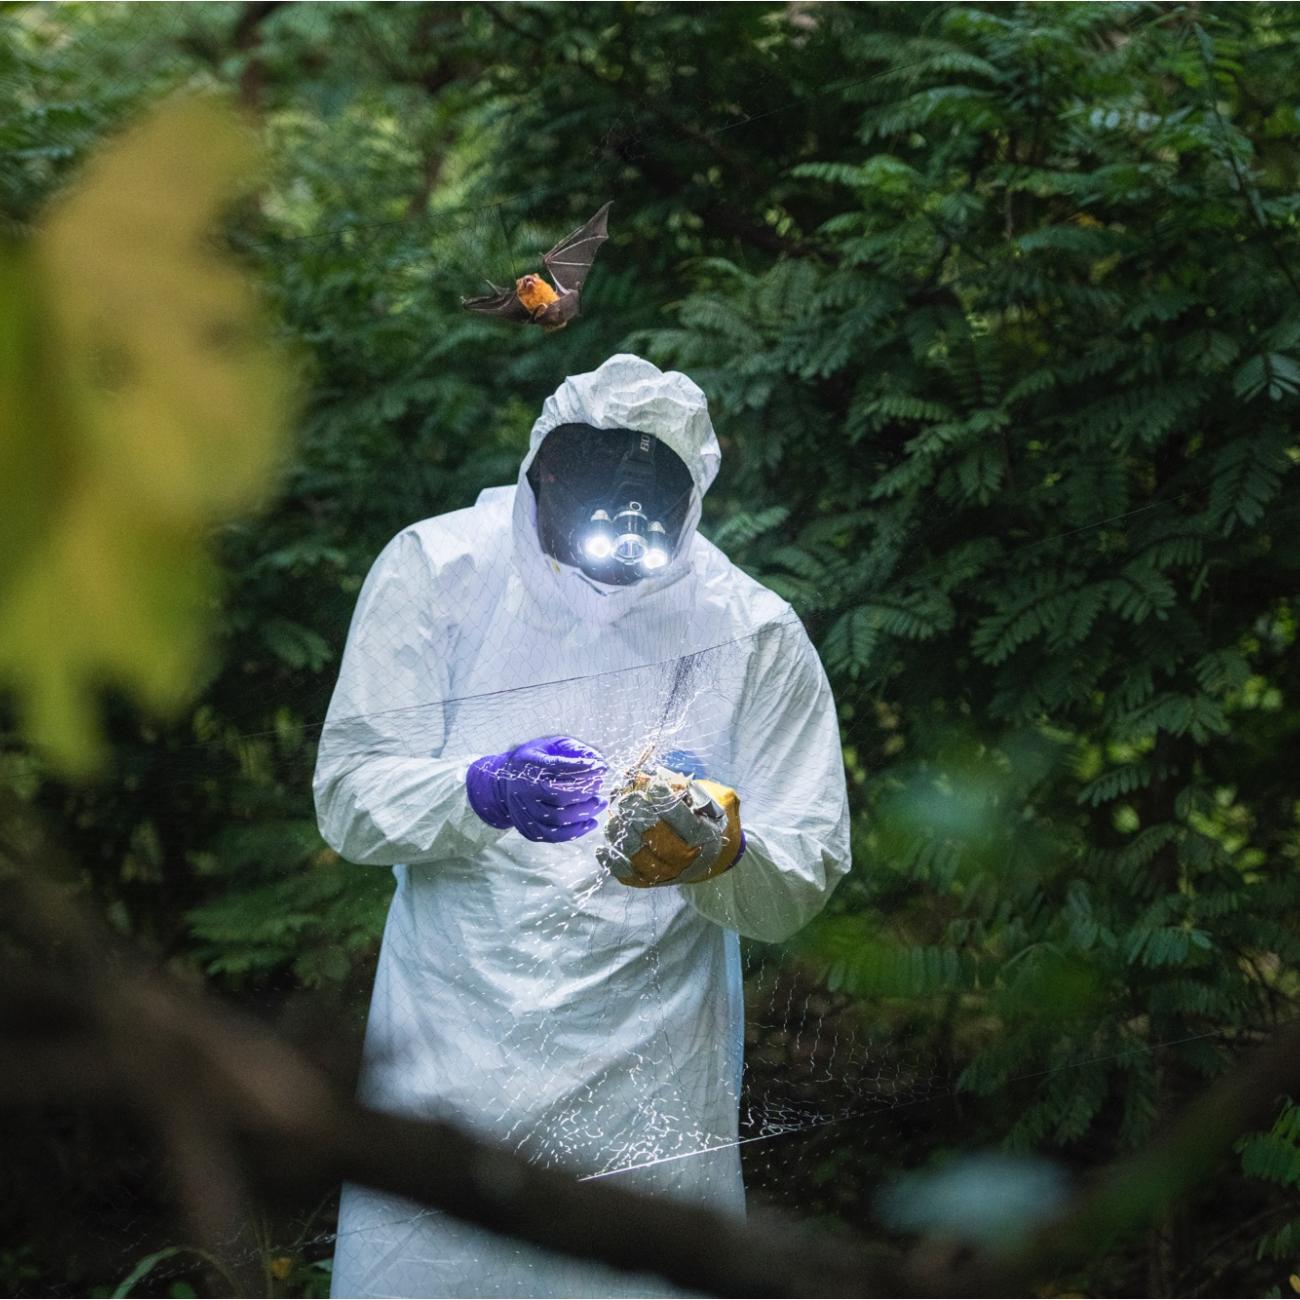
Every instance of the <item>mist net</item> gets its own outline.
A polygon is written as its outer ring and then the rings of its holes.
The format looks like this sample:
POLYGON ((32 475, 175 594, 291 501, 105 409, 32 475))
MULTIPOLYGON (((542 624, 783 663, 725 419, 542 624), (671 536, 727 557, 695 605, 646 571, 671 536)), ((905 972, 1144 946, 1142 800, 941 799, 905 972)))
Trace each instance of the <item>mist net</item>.
MULTIPOLYGON (((309 730, 318 742, 280 763, 279 780, 314 803, 321 835, 353 871, 391 893, 367 1015, 358 1096, 369 1105, 408 1116, 449 1119, 540 1166, 733 1214, 770 1206, 806 1223, 856 1219, 903 1159, 919 1166, 961 1131, 960 1105, 945 1063, 917 1053, 909 1026, 888 1001, 832 992, 798 940, 808 923, 835 911, 863 865, 850 862, 842 728, 826 676, 798 615, 693 530, 716 446, 706 425, 697 428, 695 455, 681 433, 694 412, 681 378, 668 376, 667 411, 694 476, 684 550, 644 583, 605 588, 541 552, 525 460, 516 486, 486 490, 472 507, 410 525, 377 556, 356 603, 327 717, 309 730), (658 767, 715 781, 737 792, 747 848, 731 871, 700 883, 639 889, 622 885, 600 861, 610 809, 590 833, 569 842, 537 843, 478 819, 464 788, 469 764, 534 738, 566 734, 599 752, 606 765, 601 794, 611 800, 635 773, 658 767)), ((317 1294, 370 1296, 674 1294, 658 1276, 624 1274, 498 1236, 416 1203, 351 1184, 303 1217, 270 1225, 257 1250, 271 1266, 294 1264, 297 1291, 312 1266, 317 1294)), ((115 1235, 122 1278, 146 1264, 151 1287, 194 1276, 194 1256, 158 1244, 156 1222, 138 1214, 115 1235)), ((641 411, 610 401, 598 417, 630 428, 665 391, 639 362, 629 378, 648 381, 641 411)), ((574 418, 567 398, 543 415, 558 424, 574 418)), ((248 1243, 237 1242, 224 1262, 247 1262, 248 1243)), ((939 974, 930 985, 947 997, 958 982, 939 974)), ((1056 1070, 1096 1069, 1094 1055, 1056 1070)))
MULTIPOLYGON (((755 1010, 793 1030, 792 1056, 821 1066, 810 1097, 744 1087, 744 979, 737 926, 780 938, 817 904, 838 872, 817 860, 833 851, 843 793, 838 753, 800 751, 824 739, 802 717, 821 692, 799 681, 801 627, 789 618, 734 642, 644 666, 370 715, 339 715, 323 729, 319 781, 326 834, 359 858, 385 855, 373 825, 406 842, 385 932, 368 1025, 361 1096, 382 1109, 452 1118, 535 1162, 645 1190, 701 1199, 713 1209, 742 1210, 740 1144, 828 1121, 863 1099, 854 1071, 874 1074, 866 1044, 828 1027, 824 1049, 806 1003, 770 973, 752 992, 769 1000, 755 1010), (732 872, 700 885, 635 889, 622 885, 596 859, 607 825, 568 843, 538 843, 480 824, 466 805, 463 783, 468 761, 536 735, 576 736, 606 757, 608 795, 633 772, 656 764, 704 774, 739 791, 748 849, 732 872), (747 711, 744 690, 756 684, 755 661, 769 664, 790 686, 747 711), (442 770, 452 764, 436 823, 425 819, 442 770), (752 751, 762 728, 771 728, 772 762, 752 751)), ((394 1198, 349 1186, 342 1198, 333 1276, 336 1294, 611 1294, 648 1287, 499 1240, 394 1198)))

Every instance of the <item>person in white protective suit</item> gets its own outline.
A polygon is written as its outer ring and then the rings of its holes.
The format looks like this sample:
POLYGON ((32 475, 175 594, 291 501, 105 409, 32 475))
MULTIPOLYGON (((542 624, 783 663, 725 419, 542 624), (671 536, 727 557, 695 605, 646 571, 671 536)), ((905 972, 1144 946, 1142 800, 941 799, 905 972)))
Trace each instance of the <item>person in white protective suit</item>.
MULTIPOLYGON (((386 923, 366 1033, 360 1095, 369 1104, 404 1114, 450 1117, 536 1162, 744 1213, 737 1139, 743 1022, 738 934, 773 942, 790 936, 820 909, 849 865, 847 797, 835 706, 820 660, 793 610, 696 532, 702 499, 721 461, 703 392, 686 376, 619 353, 592 372, 569 377, 544 404, 514 486, 485 490, 473 506, 415 523, 392 539, 375 562, 360 594, 320 745, 314 787, 322 835, 348 861, 392 867, 398 882, 386 923)), ((499 1237, 400 1199, 351 1185, 343 1188, 332 1284, 333 1296, 545 1296, 678 1294, 650 1275, 632 1276, 499 1237)))

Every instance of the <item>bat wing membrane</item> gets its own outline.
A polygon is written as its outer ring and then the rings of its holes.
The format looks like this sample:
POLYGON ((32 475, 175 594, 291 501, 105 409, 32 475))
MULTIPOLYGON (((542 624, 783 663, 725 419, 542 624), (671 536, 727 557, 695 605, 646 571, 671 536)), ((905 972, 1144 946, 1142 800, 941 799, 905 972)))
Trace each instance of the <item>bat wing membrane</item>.
POLYGON ((499 290, 494 294, 462 299, 461 304, 466 310, 525 323, 531 321, 532 315, 519 299, 514 289, 499 290))
POLYGON ((599 248, 607 238, 607 220, 612 201, 604 204, 590 220, 560 241, 543 257, 543 261, 557 288, 562 292, 578 291, 582 288, 599 248))

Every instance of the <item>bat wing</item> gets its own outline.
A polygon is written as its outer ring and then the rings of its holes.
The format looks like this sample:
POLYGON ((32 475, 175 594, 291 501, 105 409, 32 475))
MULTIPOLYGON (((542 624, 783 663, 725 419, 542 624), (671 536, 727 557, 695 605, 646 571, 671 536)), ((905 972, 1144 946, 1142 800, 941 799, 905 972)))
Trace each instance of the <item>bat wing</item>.
POLYGON ((514 289, 499 289, 493 284, 494 294, 462 299, 460 304, 467 310, 523 323, 532 321, 532 315, 519 299, 514 289))
POLYGON ((607 219, 612 200, 603 205, 589 221, 556 244, 542 259, 546 268, 561 293, 581 290, 598 250, 607 238, 607 219))

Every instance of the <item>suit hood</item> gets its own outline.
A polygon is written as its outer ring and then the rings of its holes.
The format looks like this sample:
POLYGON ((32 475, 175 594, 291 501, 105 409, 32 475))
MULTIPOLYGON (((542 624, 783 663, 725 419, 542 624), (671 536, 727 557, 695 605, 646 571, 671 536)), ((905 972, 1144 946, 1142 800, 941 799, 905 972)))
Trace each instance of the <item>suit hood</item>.
POLYGON ((531 430, 528 450, 521 463, 515 492, 512 521, 512 540, 515 564, 539 596, 544 590, 558 594, 583 617, 598 622, 608 622, 655 594, 681 582, 690 573, 692 553, 704 494, 718 473, 721 455, 703 391, 686 374, 664 370, 633 354, 619 352, 595 370, 568 377, 546 401, 531 430), (526 475, 543 441, 552 430, 566 424, 585 424, 597 429, 629 429, 653 435, 678 455, 689 471, 694 489, 673 560, 659 572, 626 586, 612 586, 592 580, 576 568, 561 564, 542 550, 538 535, 536 499, 526 475))

